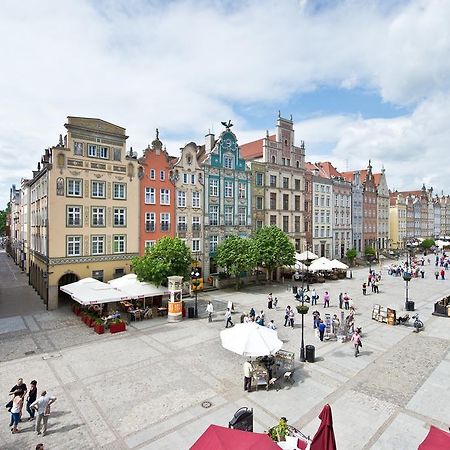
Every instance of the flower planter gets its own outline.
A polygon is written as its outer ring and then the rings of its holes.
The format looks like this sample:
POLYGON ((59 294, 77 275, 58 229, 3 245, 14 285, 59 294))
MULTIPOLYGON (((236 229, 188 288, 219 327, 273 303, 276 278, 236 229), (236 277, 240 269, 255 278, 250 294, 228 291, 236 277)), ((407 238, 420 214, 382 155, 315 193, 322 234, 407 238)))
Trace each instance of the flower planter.
POLYGON ((298 313, 301 314, 307 314, 309 309, 310 308, 306 305, 302 306, 303 305, 297 305, 296 308, 298 313))
POLYGON ((94 327, 94 331, 98 334, 104 334, 104 325, 102 324, 95 324, 94 327))
POLYGON ((122 323, 112 323, 110 326, 110 333, 114 334, 115 333, 122 332, 126 330, 126 326, 125 322, 120 322, 122 323))

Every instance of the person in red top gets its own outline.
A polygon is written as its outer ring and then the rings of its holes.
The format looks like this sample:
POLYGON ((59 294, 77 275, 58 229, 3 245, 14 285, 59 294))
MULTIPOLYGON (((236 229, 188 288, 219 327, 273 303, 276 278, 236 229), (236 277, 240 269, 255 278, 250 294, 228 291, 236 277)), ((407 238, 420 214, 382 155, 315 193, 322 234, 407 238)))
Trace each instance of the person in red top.
POLYGON ((445 270, 443 269, 441 269, 440 276, 441 274, 441 279, 444 280, 445 280, 445 270))
POLYGON ((361 337, 359 332, 358 329, 354 332, 354 333, 351 339, 353 342, 355 351, 354 355, 356 358, 359 354, 359 347, 362 347, 361 337))

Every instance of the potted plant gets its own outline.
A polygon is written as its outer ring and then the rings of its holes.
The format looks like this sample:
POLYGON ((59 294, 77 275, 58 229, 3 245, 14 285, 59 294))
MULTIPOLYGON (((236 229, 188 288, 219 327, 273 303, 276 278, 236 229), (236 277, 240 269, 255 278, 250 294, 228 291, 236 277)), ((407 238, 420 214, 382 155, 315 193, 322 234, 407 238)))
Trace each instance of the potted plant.
POLYGON ((94 331, 98 334, 104 334, 104 324, 102 319, 99 318, 95 320, 94 327, 94 331))
POLYGON ((309 306, 305 305, 296 305, 297 311, 300 314, 307 314, 309 309, 309 306))
POLYGON ((126 330, 126 326, 125 322, 121 319, 116 319, 111 323, 110 328, 110 333, 114 334, 115 333, 121 332, 126 330))
POLYGON ((268 430, 268 434, 271 438, 273 440, 276 442, 285 441, 288 434, 288 430, 287 419, 284 417, 282 417, 279 422, 279 424, 273 427, 268 430))

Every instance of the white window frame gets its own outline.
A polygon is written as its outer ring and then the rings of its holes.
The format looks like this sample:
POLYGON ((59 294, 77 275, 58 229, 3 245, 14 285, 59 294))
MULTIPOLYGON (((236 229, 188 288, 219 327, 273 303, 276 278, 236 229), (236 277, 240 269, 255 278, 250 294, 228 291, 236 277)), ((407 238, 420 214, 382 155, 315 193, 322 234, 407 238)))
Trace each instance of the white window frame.
POLYGON ((217 251, 218 244, 219 240, 219 237, 216 235, 212 236, 210 236, 210 252, 214 252, 217 251))
POLYGON ((246 184, 242 182, 239 182, 239 186, 238 184, 239 190, 239 199, 245 199, 246 197, 246 184))
POLYGON ((67 236, 66 247, 66 253, 68 257, 71 256, 81 256, 82 254, 82 236, 67 236), (75 251, 76 246, 78 246, 78 252, 75 251))
POLYGON ((217 205, 210 205, 209 210, 209 221, 211 226, 218 226, 219 224, 219 206, 217 205))
POLYGON ((122 207, 114 207, 113 212, 113 226, 116 227, 125 227, 127 223, 127 213, 126 208, 122 207))
POLYGON ((224 194, 225 198, 233 198, 234 194, 233 189, 233 181, 231 180, 224 180, 224 194))
POLYGON ((106 214, 105 207, 101 207, 93 206, 95 207, 91 207, 91 226, 94 227, 104 227, 106 224, 106 214), (98 223, 94 223, 94 217, 96 217, 96 222, 98 223))
POLYGON ((95 144, 88 144, 87 155, 89 157, 97 157, 97 145, 95 144))
POLYGON ((149 173, 149 177, 151 180, 155 180, 156 176, 156 174, 155 169, 150 169, 149 173))
POLYGON ((160 175, 159 177, 160 181, 165 181, 165 172, 164 170, 160 170, 160 175))
POLYGON ((156 214, 153 212, 147 212, 145 213, 144 222, 146 232, 152 232, 156 231, 156 214), (150 226, 153 225, 152 227, 150 226))
POLYGON ((118 200, 125 200, 126 198, 126 187, 127 187, 126 183, 118 183, 114 182, 113 185, 113 199, 118 200))
POLYGON ((120 253, 126 253, 126 236, 124 235, 114 235, 113 238, 113 253, 117 254, 120 253))
POLYGON ((219 179, 215 178, 210 178, 209 183, 209 195, 212 197, 217 197, 219 194, 219 179))
POLYGON ((67 181, 67 196, 72 197, 82 197, 82 181, 83 180, 79 179, 68 178, 67 181), (77 191, 77 187, 78 185, 78 189, 77 191))
POLYGON ((95 235, 91 236, 91 254, 94 255, 101 255, 105 254, 105 236, 103 235, 95 235), (98 249, 101 248, 101 250, 98 249))
POLYGON ((241 206, 239 207, 238 208, 238 225, 243 226, 247 225, 247 214, 246 207, 241 206))
POLYGON ((83 207, 79 206, 68 205, 67 208, 67 220, 66 222, 68 227, 81 227, 82 225, 82 208, 83 207), (72 217, 72 221, 73 223, 70 223, 70 217, 72 217), (78 218, 78 223, 75 223, 76 222, 75 218, 78 218))
POLYGON ((234 213, 233 206, 229 205, 225 205, 224 208, 224 225, 227 226, 233 226, 234 219, 233 214, 234 213))
POLYGON ((160 213, 160 227, 161 231, 170 231, 170 213, 160 213))
POLYGON ((160 205, 170 205, 170 193, 169 189, 162 188, 164 189, 160 189, 160 205))
POLYGON ((200 192, 198 191, 193 191, 192 194, 192 208, 200 208, 200 192))
POLYGON ((201 251, 200 244, 200 239, 192 239, 192 252, 199 252, 201 251))
POLYGON ((145 193, 144 191, 145 199, 145 204, 155 204, 156 202, 156 193, 155 188, 149 187, 145 187, 145 193))
POLYGON ((98 146, 98 157, 102 159, 109 159, 109 147, 105 146, 98 146))
POLYGON ((224 161, 223 159, 224 168, 229 169, 233 169, 234 165, 234 158, 230 155, 224 155, 224 161))
POLYGON ((101 181, 93 180, 91 182, 91 197, 94 198, 105 198, 106 196, 106 185, 105 181, 101 181), (101 187, 101 189, 98 188, 101 187), (100 193, 98 192, 101 191, 100 193))
POLYGON ((177 206, 180 207, 186 207, 186 192, 181 190, 178 190, 177 193, 177 206))

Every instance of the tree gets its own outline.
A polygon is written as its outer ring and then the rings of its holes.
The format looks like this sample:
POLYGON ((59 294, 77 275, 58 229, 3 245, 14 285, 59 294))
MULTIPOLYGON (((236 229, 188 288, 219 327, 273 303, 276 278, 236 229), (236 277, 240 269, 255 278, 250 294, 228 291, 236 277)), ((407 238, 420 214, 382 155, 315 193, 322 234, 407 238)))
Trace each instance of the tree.
POLYGON ((0 236, 2 236, 6 234, 6 227, 7 217, 10 211, 10 204, 9 201, 7 207, 3 210, 0 211, 0 236))
POLYGON ((293 265, 295 262, 295 250, 294 246, 286 234, 279 228, 275 226, 266 226, 257 230, 253 239, 256 258, 256 260, 259 266, 264 266, 268 270, 269 276, 271 279, 273 271, 278 267, 286 265, 293 265))
POLYGON ((349 261, 350 265, 353 266, 354 260, 356 258, 357 254, 357 250, 353 248, 352 249, 348 249, 346 253, 346 256, 349 261))
POLYGON ((225 268, 230 275, 234 275, 236 278, 236 288, 239 289, 240 274, 255 267, 256 263, 256 259, 252 240, 248 238, 244 238, 234 235, 229 237, 218 246, 216 254, 216 261, 219 266, 225 268))
POLYGON ((180 238, 163 237, 153 246, 146 250, 145 256, 139 257, 135 257, 132 261, 133 269, 140 281, 146 281, 155 283, 157 285, 161 285, 166 281, 168 276, 177 275, 182 276, 187 280, 189 277, 189 273, 192 261, 190 249, 180 238))
POLYGON ((374 248, 370 246, 369 246, 365 248, 364 252, 366 257, 371 258, 369 257, 374 257, 376 254, 376 252, 374 248))
POLYGON ((427 250, 434 246, 435 246, 435 241, 432 239, 425 239, 420 243, 420 247, 424 249, 425 250, 427 250))

